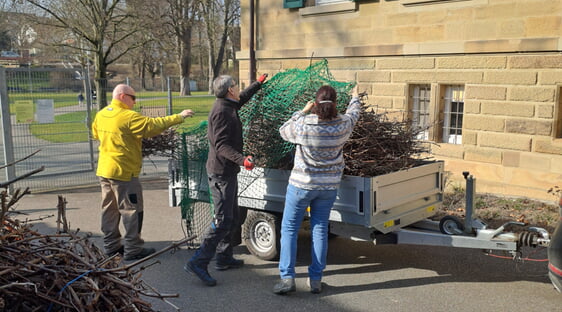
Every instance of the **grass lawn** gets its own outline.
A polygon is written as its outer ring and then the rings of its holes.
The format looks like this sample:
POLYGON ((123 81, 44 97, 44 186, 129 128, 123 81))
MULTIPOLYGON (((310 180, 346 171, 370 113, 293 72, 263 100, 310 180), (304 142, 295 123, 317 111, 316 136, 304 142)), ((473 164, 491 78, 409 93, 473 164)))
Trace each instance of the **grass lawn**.
POLYGON ((10 112, 15 112, 16 110, 15 105, 17 101, 27 100, 28 101, 33 101, 41 99, 54 99, 54 108, 66 107, 76 105, 78 104, 77 94, 69 93, 40 92, 35 93, 21 93, 9 94, 10 112))
MULTIPOLYGON (((88 141, 88 130, 86 127, 86 112, 84 111, 66 113, 55 116, 55 122, 48 124, 41 124, 35 123, 30 125, 30 130, 33 135, 44 140, 55 143, 84 142, 88 141)), ((177 131, 181 133, 207 119, 209 111, 215 99, 215 97, 204 92, 194 92, 193 96, 173 96, 172 103, 172 113, 178 113, 185 109, 192 109, 195 113, 194 117, 188 118, 181 124, 176 126, 177 131)), ((138 98, 137 103, 134 109, 140 111, 144 109, 149 110, 153 108, 160 108, 167 109, 168 105, 167 92, 143 92, 138 94, 138 98)), ((43 94, 44 96, 33 97, 36 99, 45 98, 50 98, 55 100, 55 108, 68 106, 77 105, 76 94, 43 94)), ((16 100, 30 100, 29 96, 25 97, 15 98, 10 97, 11 104, 16 100)), ((96 112, 94 110, 92 120, 93 120, 96 112)))
POLYGON ((73 112, 55 116, 55 123, 41 124, 35 123, 30 125, 30 130, 33 136, 50 142, 57 143, 82 142, 88 141, 88 130, 85 122, 86 116, 86 112, 73 112))

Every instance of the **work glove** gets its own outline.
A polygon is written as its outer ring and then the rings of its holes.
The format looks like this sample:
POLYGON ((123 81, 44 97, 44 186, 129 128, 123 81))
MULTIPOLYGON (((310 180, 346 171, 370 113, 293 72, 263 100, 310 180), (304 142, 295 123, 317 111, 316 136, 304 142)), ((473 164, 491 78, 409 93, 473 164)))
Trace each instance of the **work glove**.
POLYGON ((257 79, 258 83, 259 81, 262 85, 268 76, 268 74, 266 73, 264 74, 263 74, 257 79))
POLYGON ((244 166, 246 170, 251 170, 253 169, 255 165, 252 156, 246 156, 244 160, 244 166))

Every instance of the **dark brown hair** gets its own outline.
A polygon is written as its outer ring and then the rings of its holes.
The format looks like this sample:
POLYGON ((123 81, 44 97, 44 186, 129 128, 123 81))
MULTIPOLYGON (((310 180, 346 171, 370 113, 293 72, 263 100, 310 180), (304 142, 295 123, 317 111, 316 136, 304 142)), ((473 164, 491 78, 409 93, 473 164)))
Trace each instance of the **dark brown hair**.
POLYGON ((311 112, 317 115, 319 119, 324 120, 330 120, 336 118, 338 113, 336 108, 336 104, 337 94, 335 89, 327 85, 322 87, 317 91, 316 96, 315 105, 312 107, 311 112))

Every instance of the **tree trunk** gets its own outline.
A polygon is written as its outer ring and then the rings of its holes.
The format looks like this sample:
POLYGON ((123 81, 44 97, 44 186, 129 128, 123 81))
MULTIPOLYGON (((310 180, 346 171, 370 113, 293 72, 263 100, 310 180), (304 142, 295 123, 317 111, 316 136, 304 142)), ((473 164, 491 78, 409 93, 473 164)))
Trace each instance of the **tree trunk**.
POLYGON ((106 73, 106 64, 102 60, 103 60, 102 56, 98 56, 95 60, 96 65, 95 74, 96 99, 99 106, 99 110, 103 109, 108 105, 107 100, 106 94, 108 83, 106 73))
MULTIPOLYGON (((208 39, 208 78, 209 94, 212 94, 213 91, 212 86, 214 80, 217 76, 215 74, 214 67, 215 59, 214 48, 214 44, 213 39, 208 39)), ((210 32, 208 32, 208 37, 210 38, 210 32)))
POLYGON ((145 82, 146 76, 146 64, 144 60, 143 59, 141 66, 141 71, 140 75, 141 81, 141 88, 142 90, 146 90, 146 80, 145 82))
POLYGON ((181 69, 180 86, 180 95, 184 96, 187 95, 191 95, 190 85, 189 87, 191 60, 191 28, 186 29, 181 39, 180 46, 181 44, 181 58, 180 65, 181 69))

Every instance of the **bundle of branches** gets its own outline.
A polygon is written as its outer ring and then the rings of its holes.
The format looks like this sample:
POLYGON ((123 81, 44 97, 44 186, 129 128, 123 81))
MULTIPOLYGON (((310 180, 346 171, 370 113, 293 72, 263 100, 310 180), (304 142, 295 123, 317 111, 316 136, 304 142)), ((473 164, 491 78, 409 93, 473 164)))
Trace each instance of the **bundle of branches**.
POLYGON ((416 139, 425 129, 418 127, 413 127, 411 120, 390 120, 387 113, 377 113, 366 105, 366 94, 361 94, 360 98, 362 106, 362 110, 360 118, 356 124, 351 137, 343 148, 344 157, 346 166, 343 174, 347 175, 371 177, 413 167, 424 161, 420 155, 429 152, 429 143, 416 139))
POLYGON ((160 156, 172 158, 174 155, 174 151, 179 145, 179 139, 176 130, 171 127, 160 134, 151 138, 146 138, 142 140, 142 156, 145 157, 156 156, 160 156))
MULTIPOLYGON (((5 212, 0 230, 0 286, 0 311, 152 311, 150 303, 143 301, 140 295, 162 298, 178 295, 158 295, 154 289, 139 279, 141 270, 135 271, 128 267, 121 267, 119 257, 108 258, 86 235, 80 236, 78 232, 47 235, 34 231, 29 223, 10 218, 5 212)), ((1 198, 6 198, 5 190, 1 198)))
MULTIPOLYGON (((19 189, 10 195, 7 190, 0 192, 0 311, 152 311, 150 303, 142 300, 139 295, 159 298, 173 305, 164 298, 177 297, 177 294, 165 295, 161 294, 140 279, 140 272, 146 268, 132 269, 150 259, 193 238, 191 237, 174 244, 146 258, 137 261, 126 266, 122 266, 119 256, 108 257, 90 240, 88 235, 78 235, 78 231, 69 234, 65 216, 66 200, 60 195, 58 207, 59 217, 56 223, 63 223, 63 233, 59 230, 57 234, 48 235, 42 234, 32 229, 31 220, 22 222, 10 216, 17 212, 11 208, 25 195, 30 193, 28 188, 23 192, 19 189)), ((11 182, 4 182, 2 186, 8 186, 11 182)))

